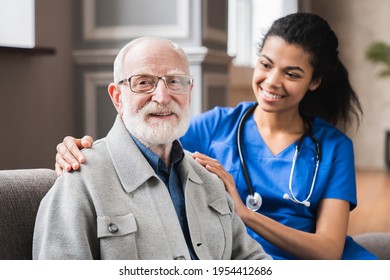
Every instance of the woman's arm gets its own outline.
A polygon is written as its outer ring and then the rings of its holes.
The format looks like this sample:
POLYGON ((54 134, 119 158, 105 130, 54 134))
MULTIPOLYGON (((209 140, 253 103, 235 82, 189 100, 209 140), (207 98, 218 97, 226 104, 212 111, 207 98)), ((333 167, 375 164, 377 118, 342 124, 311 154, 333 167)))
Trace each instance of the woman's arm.
POLYGON ((315 233, 309 233, 288 227, 268 217, 248 209, 242 201, 239 195, 232 176, 226 171, 218 161, 200 153, 194 153, 193 156, 198 162, 217 175, 224 181, 226 189, 233 199, 236 207, 236 211, 246 225, 269 242, 288 253, 300 259, 340 259, 343 252, 349 217, 349 202, 337 199, 325 199, 320 202, 317 215, 316 229, 315 233))

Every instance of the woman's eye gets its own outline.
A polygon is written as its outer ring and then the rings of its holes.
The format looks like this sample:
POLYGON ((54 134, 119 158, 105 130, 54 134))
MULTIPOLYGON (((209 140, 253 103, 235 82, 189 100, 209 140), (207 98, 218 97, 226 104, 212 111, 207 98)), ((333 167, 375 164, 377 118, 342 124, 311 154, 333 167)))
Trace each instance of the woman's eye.
POLYGON ((294 78, 295 79, 300 77, 301 76, 295 73, 289 72, 287 72, 286 75, 291 78, 294 78))
POLYGON ((263 68, 267 69, 271 68, 271 65, 269 63, 265 62, 260 62, 260 64, 263 68))

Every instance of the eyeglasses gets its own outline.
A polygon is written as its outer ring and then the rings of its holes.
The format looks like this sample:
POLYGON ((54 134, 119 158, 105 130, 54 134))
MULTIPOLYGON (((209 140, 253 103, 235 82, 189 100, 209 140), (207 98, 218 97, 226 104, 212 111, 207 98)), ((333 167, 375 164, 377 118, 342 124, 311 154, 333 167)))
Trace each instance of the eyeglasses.
POLYGON ((153 93, 157 87, 159 80, 163 80, 166 87, 170 93, 177 94, 187 94, 191 91, 191 86, 193 83, 193 79, 188 76, 175 75, 165 76, 141 75, 132 75, 130 78, 124 79, 118 82, 118 84, 123 84, 127 82, 129 83, 130 89, 133 93, 149 94, 153 93))

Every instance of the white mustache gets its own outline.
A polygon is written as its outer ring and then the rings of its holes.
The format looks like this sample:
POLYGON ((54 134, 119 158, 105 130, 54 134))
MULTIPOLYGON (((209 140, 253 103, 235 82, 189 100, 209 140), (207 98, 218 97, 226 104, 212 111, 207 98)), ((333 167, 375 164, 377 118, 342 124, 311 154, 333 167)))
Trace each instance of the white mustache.
POLYGON ((171 114, 175 114, 179 116, 180 116, 181 110, 178 104, 174 102, 171 102, 166 105, 162 105, 158 103, 152 102, 148 102, 140 111, 143 115, 154 114, 164 115, 171 114))

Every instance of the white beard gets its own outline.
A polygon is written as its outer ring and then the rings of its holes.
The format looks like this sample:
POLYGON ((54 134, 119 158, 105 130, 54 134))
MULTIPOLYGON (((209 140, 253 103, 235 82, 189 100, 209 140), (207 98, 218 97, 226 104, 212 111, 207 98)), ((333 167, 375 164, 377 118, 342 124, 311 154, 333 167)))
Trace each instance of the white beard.
POLYGON ((189 126, 189 110, 183 111, 176 102, 172 101, 165 106, 164 106, 152 101, 148 102, 144 107, 137 111, 129 106, 127 98, 123 98, 127 100, 126 101, 122 99, 124 107, 122 119, 128 131, 142 143, 147 147, 171 144, 174 140, 178 139, 185 134, 189 126), (146 120, 146 119, 150 113, 157 113, 160 112, 173 112, 177 117, 178 122, 176 124, 173 120, 168 121, 160 120, 154 121, 146 120))

